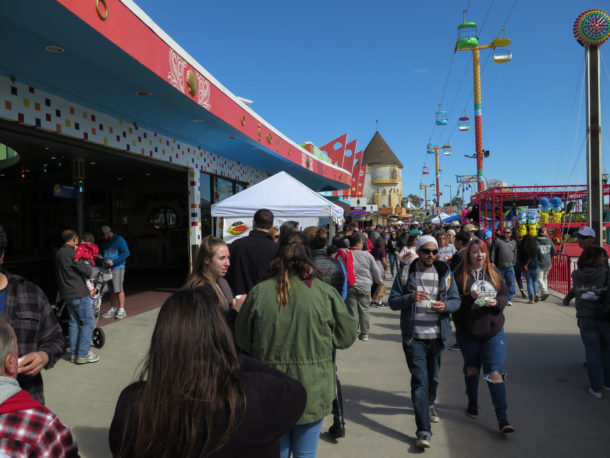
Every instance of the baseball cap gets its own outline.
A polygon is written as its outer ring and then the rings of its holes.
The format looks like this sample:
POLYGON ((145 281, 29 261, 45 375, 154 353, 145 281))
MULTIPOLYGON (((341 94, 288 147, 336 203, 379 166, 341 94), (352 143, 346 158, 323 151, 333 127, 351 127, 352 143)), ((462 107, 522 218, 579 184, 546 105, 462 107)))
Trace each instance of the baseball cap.
POLYGON ((418 238, 416 248, 416 250, 418 250, 424 245, 428 243, 433 243, 436 247, 438 250, 438 245, 437 241, 434 237, 429 235, 425 235, 418 238))
POLYGON ((105 234, 111 232, 111 227, 107 225, 102 225, 101 228, 100 227, 102 233, 105 234))
POLYGON ((596 235, 595 231, 591 228, 587 226, 584 226, 577 231, 576 236, 579 237, 595 237, 596 235))
POLYGON ((447 233, 452 235, 455 236, 456 234, 456 233, 453 229, 449 229, 448 231, 447 229, 447 233))
POLYGON ((473 224, 468 224, 464 227, 464 231, 469 232, 478 230, 477 226, 476 226, 473 224))

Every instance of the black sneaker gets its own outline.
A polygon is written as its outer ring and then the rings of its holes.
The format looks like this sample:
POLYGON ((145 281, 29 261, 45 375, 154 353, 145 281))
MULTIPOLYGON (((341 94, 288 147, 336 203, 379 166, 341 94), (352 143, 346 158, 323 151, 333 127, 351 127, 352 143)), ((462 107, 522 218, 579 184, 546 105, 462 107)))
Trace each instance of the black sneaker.
POLYGON ((543 293, 540 299, 541 301, 545 301, 549 296, 549 294, 547 293, 544 294, 543 293))
POLYGON ((535 301, 536 303, 540 300, 539 299, 538 295, 535 295, 534 299, 534 303, 535 301))
POLYGON ((478 418, 479 413, 478 406, 477 404, 468 404, 466 411, 466 415, 471 418, 478 418))
POLYGON ((453 351, 460 351, 459 343, 456 342, 456 343, 449 347, 448 350, 453 351))
POLYGON ((507 419, 503 419, 499 421, 499 428, 500 432, 505 434, 514 432, 515 428, 511 425, 510 424, 507 419))
POLYGON ((523 289, 520 288, 520 292, 522 296, 523 300, 524 299, 527 297, 523 289))
POLYGON ((345 427, 339 421, 335 421, 331 427, 329 428, 328 433, 333 439, 344 438, 345 436, 345 427))

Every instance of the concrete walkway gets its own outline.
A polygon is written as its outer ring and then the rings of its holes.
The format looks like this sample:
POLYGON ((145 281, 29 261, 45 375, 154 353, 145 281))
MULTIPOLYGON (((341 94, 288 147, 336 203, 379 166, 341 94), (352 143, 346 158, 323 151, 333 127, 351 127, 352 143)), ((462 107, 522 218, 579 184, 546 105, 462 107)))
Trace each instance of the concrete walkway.
MULTIPOLYGON (((347 436, 335 442, 322 433, 318 450, 318 457, 395 457, 421 453, 434 457, 595 457, 610 456, 610 392, 605 392, 603 399, 597 400, 587 393, 588 383, 584 362, 584 351, 576 323, 574 308, 560 306, 560 296, 552 296, 546 301, 531 305, 518 297, 506 312, 507 355, 505 369, 509 377, 507 383, 510 421, 518 431, 504 438, 498 431, 486 384, 480 384, 480 417, 475 421, 464 415, 466 401, 460 352, 446 351, 443 356, 437 407, 442 422, 433 425, 432 447, 424 453, 415 448, 415 424, 410 397, 410 378, 400 342, 399 314, 388 309, 372 309, 370 341, 358 341, 349 349, 339 352, 338 359, 339 374, 343 385, 347 436)), ((79 366, 62 361, 44 375, 47 404, 71 428, 78 441, 82 456, 94 458, 110 456, 106 439, 119 392, 133 380, 139 363, 144 356, 156 318, 157 309, 104 326, 107 344, 99 351, 102 359, 99 363, 79 366)), ((333 420, 330 416, 325 419, 323 432, 327 431, 333 420)))

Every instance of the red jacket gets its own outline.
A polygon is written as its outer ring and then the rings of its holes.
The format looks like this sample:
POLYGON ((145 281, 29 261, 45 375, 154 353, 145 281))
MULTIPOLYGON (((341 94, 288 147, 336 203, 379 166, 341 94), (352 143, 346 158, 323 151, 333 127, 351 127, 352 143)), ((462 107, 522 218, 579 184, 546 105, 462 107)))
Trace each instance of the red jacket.
POLYGON ((72 437, 69 428, 61 423, 58 417, 37 401, 32 398, 24 389, 23 389, 0 405, 0 429, 2 436, 0 443, 0 451, 9 456, 41 456, 64 457, 79 457, 78 448, 72 437))

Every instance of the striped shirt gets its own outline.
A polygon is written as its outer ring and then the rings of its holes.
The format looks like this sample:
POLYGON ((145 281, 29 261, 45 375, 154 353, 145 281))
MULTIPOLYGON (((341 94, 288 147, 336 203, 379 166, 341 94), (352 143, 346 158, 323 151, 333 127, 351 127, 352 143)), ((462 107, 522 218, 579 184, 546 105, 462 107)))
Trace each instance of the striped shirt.
MULTIPOLYGON (((440 317, 438 313, 431 311, 426 307, 428 300, 415 302, 414 333, 414 338, 419 339, 432 339, 441 338, 440 317)), ((418 292, 423 290, 429 293, 429 300, 435 301, 438 300, 439 284, 439 280, 438 273, 434 267, 421 271, 416 267, 415 279, 418 292)))

